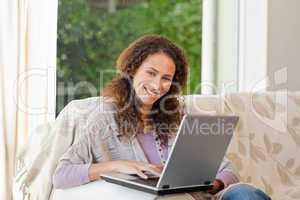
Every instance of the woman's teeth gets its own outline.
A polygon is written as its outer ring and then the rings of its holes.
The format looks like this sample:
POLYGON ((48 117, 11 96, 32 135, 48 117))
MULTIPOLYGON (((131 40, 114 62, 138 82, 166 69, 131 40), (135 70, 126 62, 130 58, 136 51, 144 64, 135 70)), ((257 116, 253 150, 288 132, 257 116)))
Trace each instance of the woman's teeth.
POLYGON ((145 87, 144 88, 144 89, 148 95, 154 97, 158 95, 154 93, 149 90, 145 87))

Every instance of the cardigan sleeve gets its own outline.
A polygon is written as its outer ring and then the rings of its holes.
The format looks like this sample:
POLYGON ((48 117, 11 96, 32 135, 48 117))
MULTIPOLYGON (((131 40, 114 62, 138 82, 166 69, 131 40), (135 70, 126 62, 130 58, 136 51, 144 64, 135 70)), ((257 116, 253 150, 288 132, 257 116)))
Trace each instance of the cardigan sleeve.
POLYGON ((57 165, 54 173, 52 177, 53 186, 56 188, 67 188, 84 184, 90 182, 88 176, 88 172, 90 165, 97 159, 103 161, 107 160, 107 155, 109 152, 107 145, 107 141, 105 138, 112 132, 108 129, 110 125, 106 121, 107 116, 104 112, 100 112, 97 107, 93 113, 92 111, 86 120, 84 127, 81 129, 82 133, 80 138, 72 145, 68 149, 60 158, 57 165))
POLYGON ((85 184, 90 182, 90 180, 88 174, 90 164, 71 164, 69 165, 65 165, 59 168, 56 172, 53 177, 53 184, 54 188, 59 189, 63 189, 77 186, 85 184))
POLYGON ((59 189, 67 188, 76 186, 84 184, 90 182, 88 175, 88 171, 89 167, 92 163, 92 160, 90 138, 88 134, 84 134, 77 143, 73 145, 64 153, 60 159, 53 175, 52 180, 54 188, 59 189))
POLYGON ((76 144, 74 144, 68 148, 68 150, 63 154, 58 163, 57 168, 58 169, 62 166, 68 164, 85 164, 89 163, 92 159, 91 150, 90 137, 88 134, 84 134, 78 141, 76 144))

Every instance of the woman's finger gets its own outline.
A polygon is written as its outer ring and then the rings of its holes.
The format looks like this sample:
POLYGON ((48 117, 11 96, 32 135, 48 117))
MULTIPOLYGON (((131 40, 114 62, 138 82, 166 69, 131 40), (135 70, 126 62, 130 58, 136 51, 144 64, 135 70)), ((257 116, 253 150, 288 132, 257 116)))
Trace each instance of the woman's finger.
POLYGON ((161 172, 162 170, 164 166, 165 165, 159 165, 149 164, 150 167, 156 169, 160 170, 161 172))
POLYGON ((159 166, 161 165, 156 165, 147 163, 140 163, 141 165, 147 168, 158 169, 162 168, 159 166))
POLYGON ((145 179, 149 178, 142 172, 142 171, 137 168, 136 169, 136 174, 142 178, 145 179))
POLYGON ((155 175, 160 176, 160 170, 155 168, 152 168, 148 165, 140 165, 142 166, 138 166, 138 170, 139 169, 142 171, 147 171, 155 175))
POLYGON ((147 163, 146 165, 150 167, 151 167, 155 168, 159 166, 158 165, 150 164, 147 163))
POLYGON ((149 169, 154 170, 159 176, 161 174, 162 170, 162 168, 156 167, 158 166, 152 167, 150 165, 149 169))
POLYGON ((162 165, 154 165, 154 169, 156 169, 161 173, 163 170, 164 166, 162 165))

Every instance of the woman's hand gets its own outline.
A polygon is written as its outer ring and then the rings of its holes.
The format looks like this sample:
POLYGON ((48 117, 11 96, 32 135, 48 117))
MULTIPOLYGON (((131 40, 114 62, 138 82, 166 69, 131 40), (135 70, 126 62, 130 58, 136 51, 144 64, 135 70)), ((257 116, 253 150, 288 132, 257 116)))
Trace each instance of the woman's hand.
POLYGON ((125 160, 118 160, 114 161, 110 161, 102 163, 92 164, 89 169, 89 177, 91 181, 96 180, 100 178, 100 174, 113 171, 128 174, 135 174, 141 177, 142 178, 146 179, 148 178, 146 174, 144 173, 150 173, 159 176, 161 174, 163 167, 162 165, 155 165, 147 163, 135 161, 125 160))
POLYGON ((161 165, 155 165, 147 163, 135 161, 123 160, 118 160, 116 161, 111 161, 112 169, 114 171, 127 174, 135 174, 141 177, 142 178, 146 179, 148 178, 146 174, 144 173, 150 173, 155 175, 160 176, 161 172, 162 172, 163 166, 161 165))
MULTIPOLYGON (((213 182, 213 187, 210 189, 205 192, 207 192, 214 195, 215 194, 222 190, 223 188, 224 190, 224 183, 221 181, 217 179, 216 178, 213 182)), ((205 194, 202 190, 202 192, 192 192, 188 193, 196 200, 199 199, 203 199, 203 196, 205 196, 205 194)))
POLYGON ((206 192, 213 194, 215 194, 224 189, 224 184, 221 180, 217 179, 216 178, 213 182, 213 187, 209 190, 206 192))

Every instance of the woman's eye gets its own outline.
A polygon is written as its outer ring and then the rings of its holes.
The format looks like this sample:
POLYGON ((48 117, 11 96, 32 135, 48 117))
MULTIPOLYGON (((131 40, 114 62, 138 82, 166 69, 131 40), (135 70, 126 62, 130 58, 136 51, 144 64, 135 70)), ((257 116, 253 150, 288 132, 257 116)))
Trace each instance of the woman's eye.
POLYGON ((171 79, 166 77, 164 78, 163 79, 167 81, 171 81, 171 79))
POLYGON ((155 76, 155 73, 150 71, 148 71, 148 74, 152 76, 155 76))

